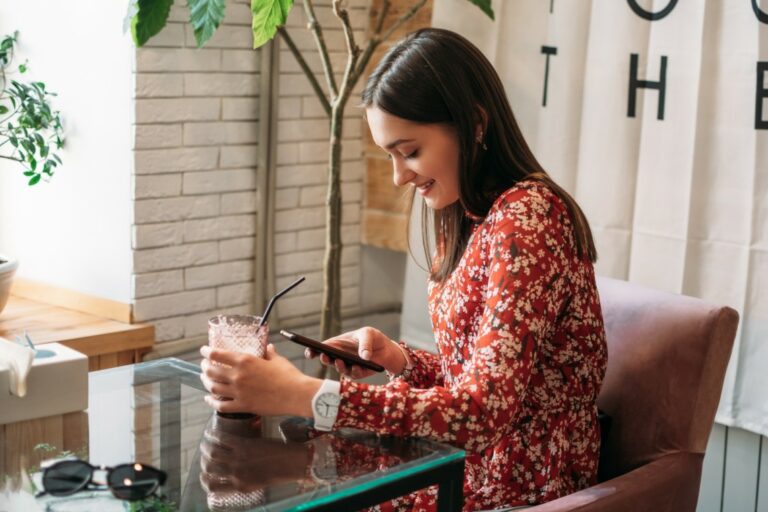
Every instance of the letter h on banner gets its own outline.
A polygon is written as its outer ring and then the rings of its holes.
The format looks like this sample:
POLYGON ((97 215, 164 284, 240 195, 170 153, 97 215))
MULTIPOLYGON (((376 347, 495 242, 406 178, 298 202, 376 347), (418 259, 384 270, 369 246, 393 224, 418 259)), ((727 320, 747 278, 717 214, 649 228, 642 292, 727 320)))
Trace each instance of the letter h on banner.
POLYGON ((660 77, 659 81, 638 80, 638 54, 631 54, 630 69, 628 101, 628 117, 636 117, 636 111, 637 90, 640 88, 655 89, 659 90, 659 95, 657 113, 657 120, 664 120, 665 94, 666 80, 667 56, 661 56, 660 77))
POLYGON ((755 116, 755 129, 759 129, 764 130, 768 129, 768 116, 763 117, 764 107, 764 101, 768 96, 768 88, 765 84, 765 80, 768 75, 768 61, 763 61, 761 62, 757 62, 756 77, 756 93, 755 116))

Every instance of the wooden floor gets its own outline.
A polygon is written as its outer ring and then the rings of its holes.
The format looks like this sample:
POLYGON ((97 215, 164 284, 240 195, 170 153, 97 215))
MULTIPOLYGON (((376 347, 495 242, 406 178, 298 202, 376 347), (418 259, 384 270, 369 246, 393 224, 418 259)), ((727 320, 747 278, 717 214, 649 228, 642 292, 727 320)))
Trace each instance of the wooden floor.
POLYGON ((6 307, 0 314, 0 337, 12 340, 26 329, 35 344, 58 342, 89 356, 89 370, 103 369, 140 362, 142 354, 150 350, 154 344, 154 326, 149 325, 124 323, 53 305, 14 296, 11 297, 6 307))
POLYGON ((768 438, 737 428, 715 424, 709 441, 705 458, 697 512, 768 512, 768 438))

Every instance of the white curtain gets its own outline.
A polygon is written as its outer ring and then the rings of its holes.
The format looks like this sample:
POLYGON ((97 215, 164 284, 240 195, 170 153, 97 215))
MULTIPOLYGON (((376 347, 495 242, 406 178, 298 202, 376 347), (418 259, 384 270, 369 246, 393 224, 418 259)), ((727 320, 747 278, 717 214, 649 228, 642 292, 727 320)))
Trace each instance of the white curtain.
MULTIPOLYGON (((768 0, 494 0, 496 22, 490 20, 466 0, 435 0, 433 25, 462 33, 482 49, 498 70, 520 125, 533 150, 549 173, 577 199, 591 222, 599 253, 598 274, 622 279, 735 307, 742 317, 716 421, 768 435, 768 0)), ((421 343, 430 323, 423 312, 415 315, 413 305, 424 300, 425 275, 410 263, 403 320, 403 337, 421 343)))

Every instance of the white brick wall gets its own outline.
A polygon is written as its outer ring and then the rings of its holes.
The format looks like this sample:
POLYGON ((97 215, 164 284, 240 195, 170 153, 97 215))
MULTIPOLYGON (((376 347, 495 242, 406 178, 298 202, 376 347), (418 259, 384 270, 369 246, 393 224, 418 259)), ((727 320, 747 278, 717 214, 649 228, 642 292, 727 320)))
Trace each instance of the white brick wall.
MULTIPOLYGON (((136 85, 133 256, 134 265, 133 288, 135 321, 154 323, 158 342, 188 338, 205 334, 207 318, 220 312, 253 313, 255 245, 257 234, 257 165, 259 138, 260 51, 251 50, 249 1, 227 0, 225 22, 203 49, 196 49, 185 5, 174 5, 166 29, 137 52, 135 67, 136 85)), ((328 121, 306 79, 289 51, 280 43, 278 88, 274 99, 277 103, 276 193, 271 199, 275 220, 273 245, 278 288, 284 287, 301 274, 308 280, 282 301, 276 312, 281 319, 318 318, 321 297, 328 153, 328 121)), ((342 293, 344 309, 360 305, 360 216, 363 170, 359 88, 349 101, 345 120, 342 175, 343 221, 342 293)), ((339 79, 347 55, 343 34, 330 9, 330 0, 319 0, 316 7, 339 79)), ((312 37, 307 30, 301 5, 294 6, 287 26, 321 83, 325 82, 312 37)), ((363 44, 370 0, 348 0, 359 44, 363 44)))

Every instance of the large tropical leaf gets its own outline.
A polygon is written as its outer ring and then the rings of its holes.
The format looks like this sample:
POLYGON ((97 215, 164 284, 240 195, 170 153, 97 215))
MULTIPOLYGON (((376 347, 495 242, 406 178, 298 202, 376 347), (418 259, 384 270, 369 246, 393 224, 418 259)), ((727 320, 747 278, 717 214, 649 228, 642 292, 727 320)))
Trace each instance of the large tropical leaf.
POLYGON ((132 20, 131 30, 134 41, 137 46, 142 46, 152 37, 161 31, 165 25, 169 15, 173 0, 138 0, 138 10, 132 20))
POLYGON ((202 47, 207 40, 210 39, 224 18, 225 12, 225 0, 188 0, 188 6, 190 10, 190 22, 194 29, 194 34, 196 39, 197 47, 202 47))
POLYGON ((258 48, 273 38, 277 30, 277 28, 285 24, 290 10, 293 5, 293 0, 251 0, 251 9, 253 16, 252 22, 253 38, 253 44, 254 48, 258 48))
POLYGON ((493 20, 495 20, 495 16, 491 4, 492 0, 468 0, 472 3, 477 6, 486 14, 493 20))

